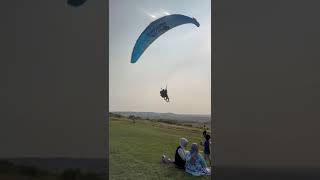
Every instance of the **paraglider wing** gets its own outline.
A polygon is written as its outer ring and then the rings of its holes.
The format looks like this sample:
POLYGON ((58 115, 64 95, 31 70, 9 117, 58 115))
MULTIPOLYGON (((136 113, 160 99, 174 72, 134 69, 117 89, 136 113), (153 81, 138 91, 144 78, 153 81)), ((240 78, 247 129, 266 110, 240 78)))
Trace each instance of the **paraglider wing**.
POLYGON ((139 58, 148 47, 154 41, 160 36, 164 33, 173 28, 180 25, 184 24, 191 23, 199 27, 200 25, 196 19, 194 18, 190 18, 190 17, 178 14, 175 14, 171 15, 165 16, 154 21, 143 31, 136 42, 136 43, 133 50, 131 59, 131 63, 133 63, 137 62, 139 58))

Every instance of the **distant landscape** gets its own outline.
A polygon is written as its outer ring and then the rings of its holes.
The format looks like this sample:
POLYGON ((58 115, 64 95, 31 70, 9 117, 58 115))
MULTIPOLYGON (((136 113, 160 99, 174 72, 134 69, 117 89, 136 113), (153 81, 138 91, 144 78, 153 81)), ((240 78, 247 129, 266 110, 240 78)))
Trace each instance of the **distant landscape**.
POLYGON ((172 120, 180 122, 206 123, 210 123, 211 121, 211 116, 210 114, 206 115, 188 114, 183 114, 165 113, 147 112, 139 112, 121 111, 120 111, 111 112, 111 113, 121 115, 127 117, 128 117, 131 115, 132 115, 143 118, 144 119, 149 119, 153 120, 158 119, 172 120))

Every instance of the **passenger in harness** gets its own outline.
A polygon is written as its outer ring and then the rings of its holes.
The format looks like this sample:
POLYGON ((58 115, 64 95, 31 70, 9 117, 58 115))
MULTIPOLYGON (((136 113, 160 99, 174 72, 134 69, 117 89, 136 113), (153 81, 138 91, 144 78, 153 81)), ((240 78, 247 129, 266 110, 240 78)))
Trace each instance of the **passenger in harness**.
POLYGON ((167 93, 167 89, 168 88, 164 89, 161 88, 160 94, 162 98, 165 98, 163 99, 167 102, 169 102, 169 98, 167 93))

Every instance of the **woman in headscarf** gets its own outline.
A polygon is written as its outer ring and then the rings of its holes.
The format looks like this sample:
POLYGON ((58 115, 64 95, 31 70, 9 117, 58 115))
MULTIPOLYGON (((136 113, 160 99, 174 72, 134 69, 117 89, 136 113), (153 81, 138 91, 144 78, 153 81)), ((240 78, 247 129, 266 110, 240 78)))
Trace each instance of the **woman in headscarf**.
POLYGON ((175 152, 175 158, 174 160, 170 160, 172 159, 166 157, 166 155, 163 155, 162 157, 162 161, 165 163, 173 163, 175 164, 177 168, 181 169, 185 169, 185 156, 186 152, 185 149, 188 143, 188 140, 185 138, 181 138, 180 141, 180 143, 175 152))
POLYGON ((198 145, 195 143, 194 142, 191 146, 191 150, 188 152, 186 154, 185 159, 186 157, 185 171, 195 176, 210 175, 210 169, 208 168, 204 159, 199 152, 198 145))
POLYGON ((185 165, 186 161, 185 156, 186 152, 185 149, 188 143, 188 140, 185 138, 181 138, 180 141, 180 143, 176 150, 175 155, 175 163, 176 167, 181 169, 185 169, 185 165))

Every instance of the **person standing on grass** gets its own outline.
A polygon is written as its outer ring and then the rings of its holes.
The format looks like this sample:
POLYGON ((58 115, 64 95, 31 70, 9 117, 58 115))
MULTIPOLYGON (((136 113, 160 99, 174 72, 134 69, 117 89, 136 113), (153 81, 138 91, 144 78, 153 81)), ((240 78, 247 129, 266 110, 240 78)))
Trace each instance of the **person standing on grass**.
POLYGON ((210 148, 210 143, 211 145, 210 137, 211 139, 210 135, 207 134, 205 139, 207 140, 204 142, 204 157, 206 161, 207 159, 210 163, 211 166, 210 148))
POLYGON ((205 138, 207 134, 207 131, 205 129, 203 132, 203 139, 200 143, 200 145, 202 145, 203 147, 205 140, 206 142, 206 138, 205 138))

